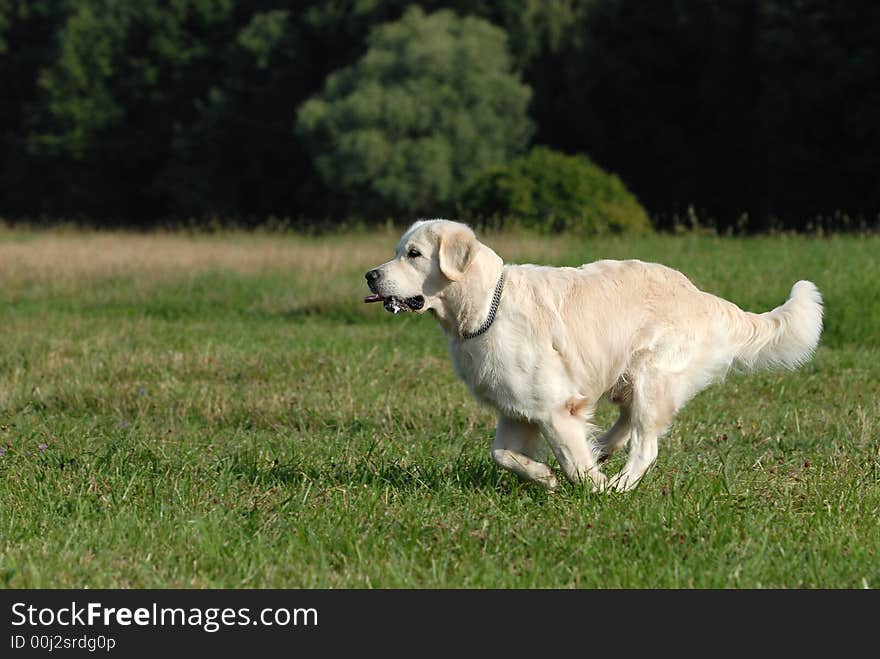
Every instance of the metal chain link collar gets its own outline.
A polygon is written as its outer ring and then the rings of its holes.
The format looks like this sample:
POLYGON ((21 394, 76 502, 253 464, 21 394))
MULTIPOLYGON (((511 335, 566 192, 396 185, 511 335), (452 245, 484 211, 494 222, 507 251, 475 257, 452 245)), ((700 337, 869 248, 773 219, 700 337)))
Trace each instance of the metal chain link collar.
POLYGON ((460 336, 464 339, 471 339, 480 336, 489 330, 495 319, 502 294, 505 281, 505 274, 503 270, 496 286, 488 316, 485 322, 476 330, 472 332, 462 332, 460 336))

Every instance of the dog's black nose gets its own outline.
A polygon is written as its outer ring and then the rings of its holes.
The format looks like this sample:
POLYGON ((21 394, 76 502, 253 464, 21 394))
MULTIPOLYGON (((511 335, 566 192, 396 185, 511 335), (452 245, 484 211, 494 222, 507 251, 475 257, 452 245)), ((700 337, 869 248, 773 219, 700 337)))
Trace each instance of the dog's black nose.
POLYGON ((373 269, 366 273, 365 277, 368 283, 373 283, 377 281, 381 278, 381 272, 377 269, 373 269))

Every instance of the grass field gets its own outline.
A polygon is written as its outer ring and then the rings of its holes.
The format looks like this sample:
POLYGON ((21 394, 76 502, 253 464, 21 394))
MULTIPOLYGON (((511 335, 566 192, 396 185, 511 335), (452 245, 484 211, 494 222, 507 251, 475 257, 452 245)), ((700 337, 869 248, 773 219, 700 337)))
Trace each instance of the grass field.
MULTIPOLYGON (((700 286, 758 312, 783 303, 794 280, 812 278, 826 296, 826 330, 815 360, 796 373, 735 376, 701 394, 685 408, 660 446, 660 460, 635 492, 600 496, 567 484, 552 496, 501 471, 489 459, 494 417, 474 403, 452 373, 442 332, 430 317, 390 316, 377 305, 362 305, 364 270, 389 258, 396 236, 386 232, 318 238, 252 234, 213 235, 45 233, 0 228, 0 587, 880 587, 880 238, 778 236, 738 240, 692 235, 586 240, 499 235, 486 238, 508 261, 574 264, 605 257, 654 259, 682 269, 700 286)), ((601 408, 601 423, 611 422, 612 409, 601 408)))

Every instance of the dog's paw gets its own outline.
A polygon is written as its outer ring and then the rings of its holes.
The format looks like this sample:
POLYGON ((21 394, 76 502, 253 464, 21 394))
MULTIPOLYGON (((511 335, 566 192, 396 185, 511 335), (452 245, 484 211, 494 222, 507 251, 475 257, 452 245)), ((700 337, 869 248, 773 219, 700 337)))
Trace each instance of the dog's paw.
POLYGON ((537 480, 537 482, 549 492, 552 492, 556 490, 558 486, 558 482, 555 476, 552 473, 548 475, 537 480))
POLYGON ((593 483, 592 492, 595 493, 601 493, 607 490, 608 479, 606 475, 597 469, 590 472, 590 477, 593 483))
POLYGON ((641 479, 641 475, 637 476, 630 472, 628 469, 624 468, 609 480, 605 491, 627 492, 633 490, 638 484, 641 479))

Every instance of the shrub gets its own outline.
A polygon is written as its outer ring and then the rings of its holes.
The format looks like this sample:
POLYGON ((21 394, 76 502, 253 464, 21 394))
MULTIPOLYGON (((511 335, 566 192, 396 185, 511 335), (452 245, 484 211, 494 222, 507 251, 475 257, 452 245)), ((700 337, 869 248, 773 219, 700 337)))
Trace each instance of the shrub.
POLYGON ((512 220, 523 226, 546 232, 574 231, 591 234, 613 232, 644 232, 651 229, 646 211, 618 177, 603 170, 584 155, 568 156, 543 147, 535 147, 527 155, 514 159, 508 165, 487 170, 470 185, 461 199, 465 216, 486 223, 500 224, 507 220, 512 220))

